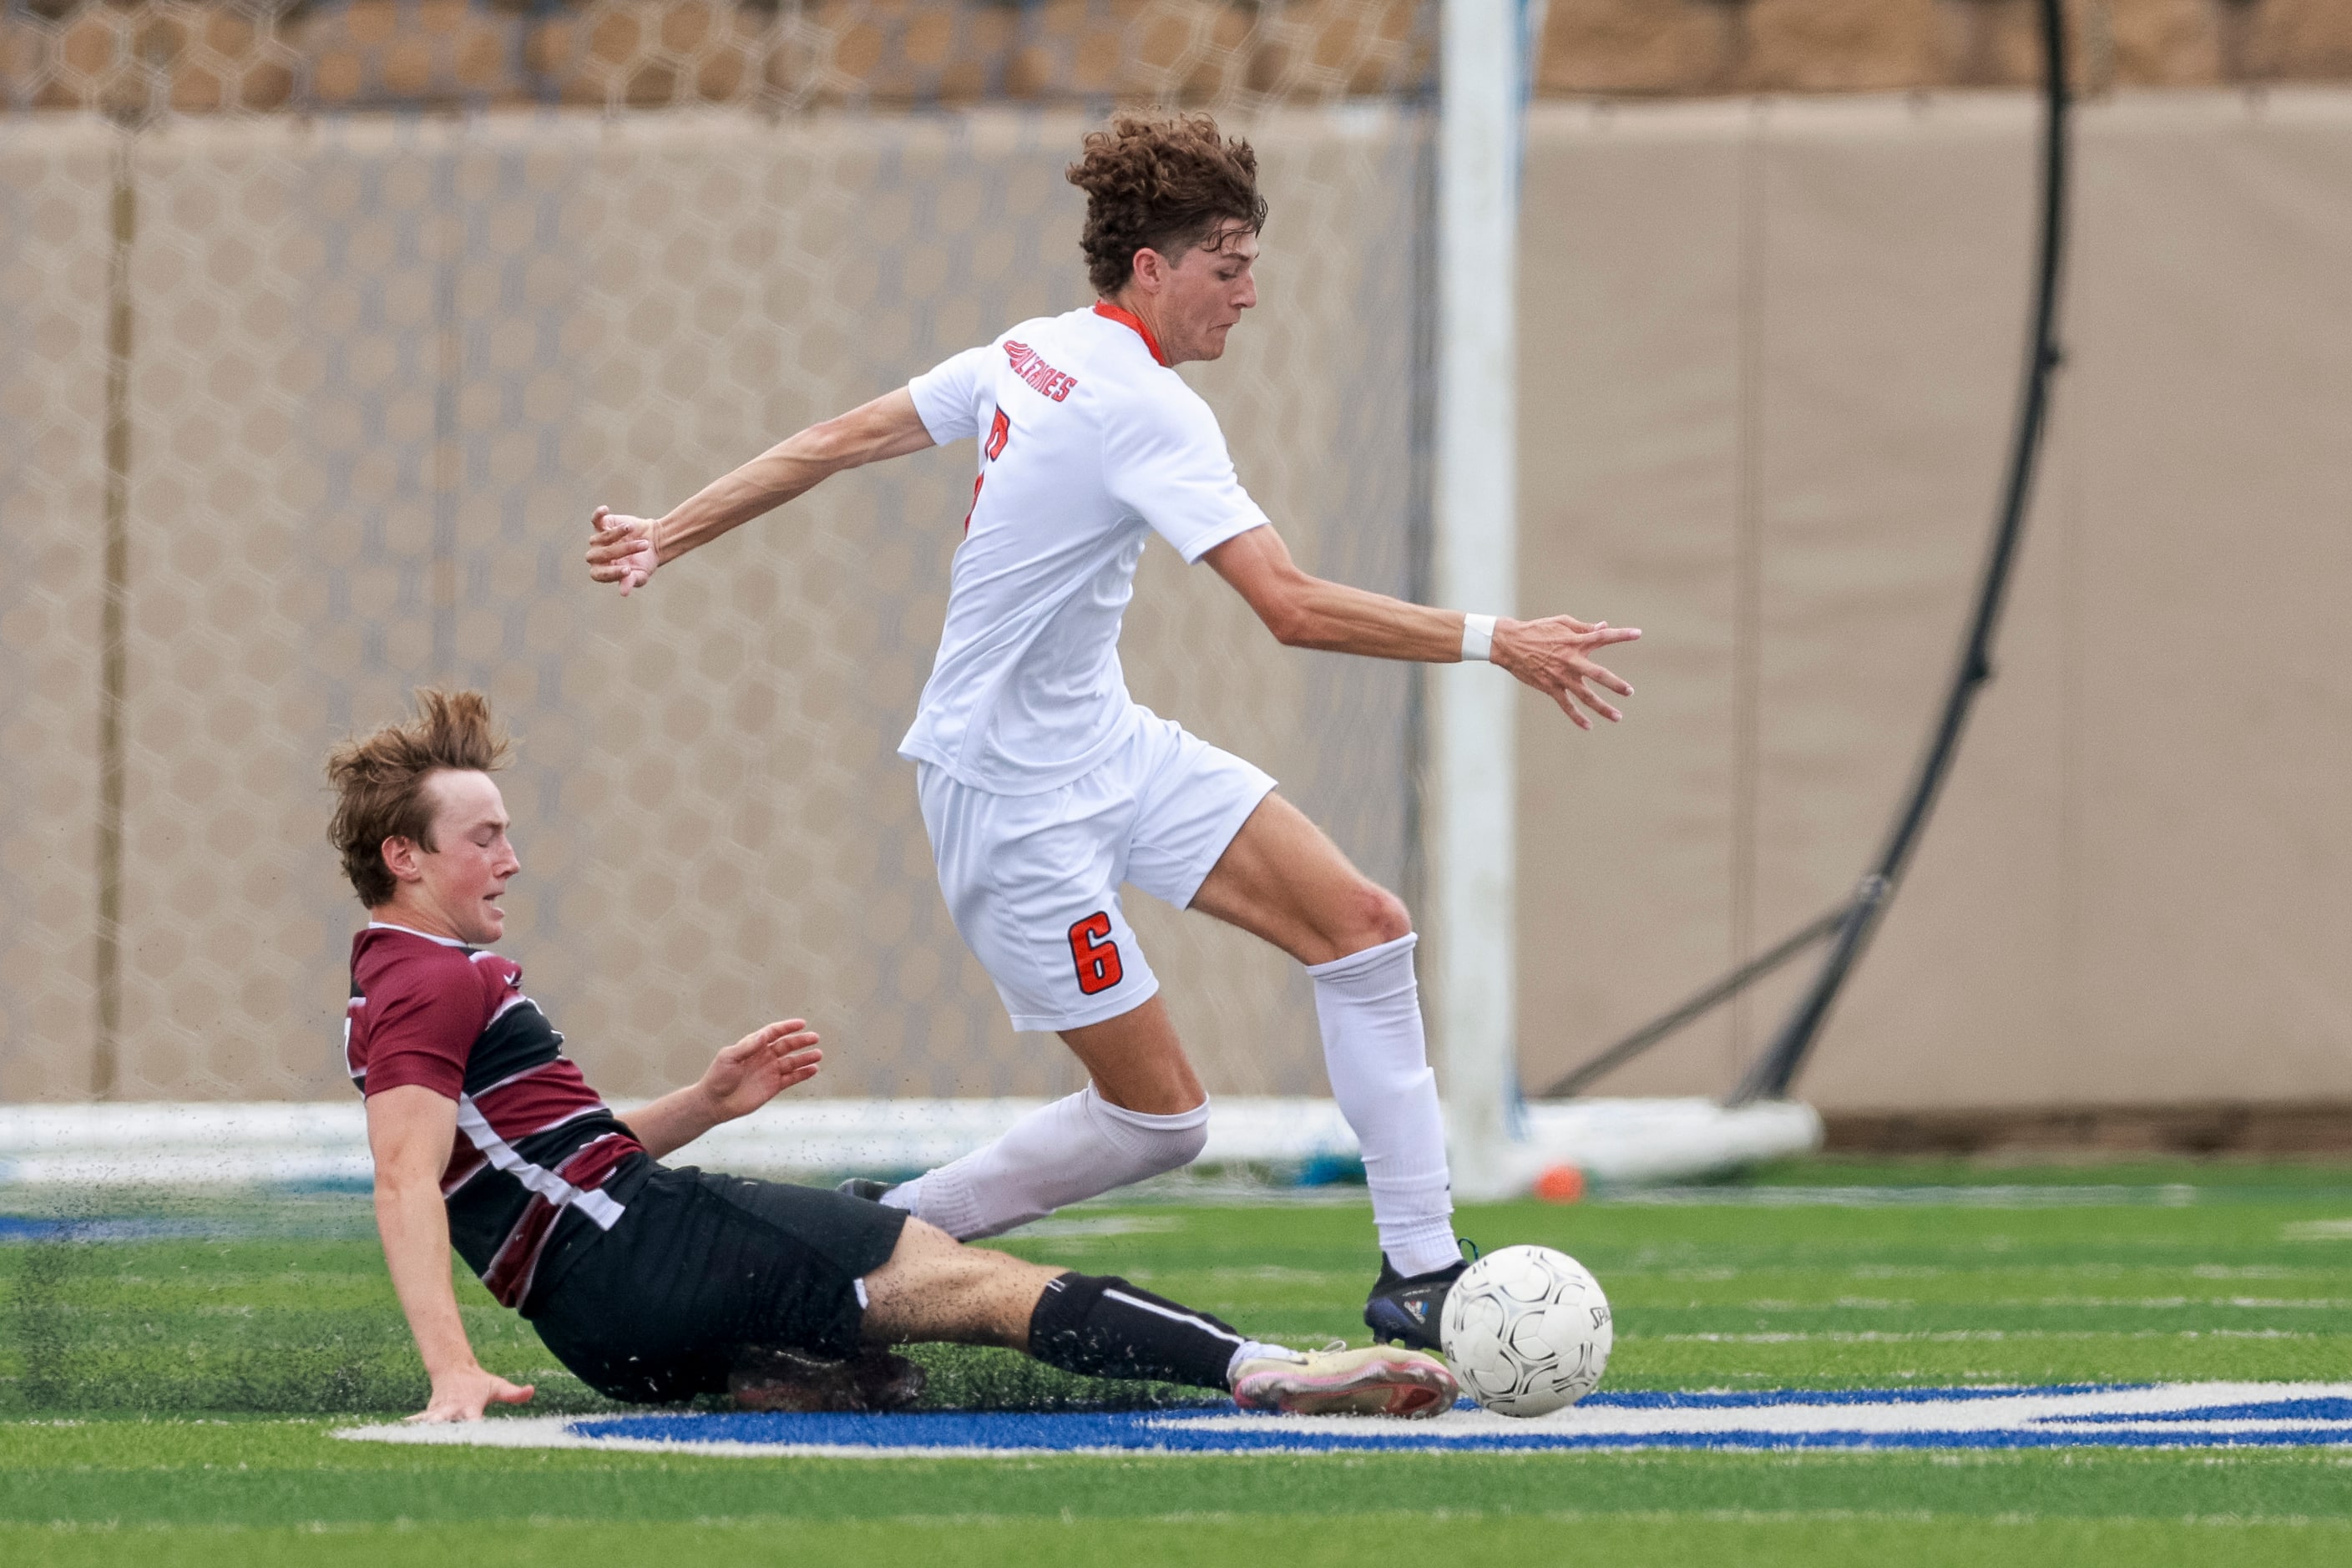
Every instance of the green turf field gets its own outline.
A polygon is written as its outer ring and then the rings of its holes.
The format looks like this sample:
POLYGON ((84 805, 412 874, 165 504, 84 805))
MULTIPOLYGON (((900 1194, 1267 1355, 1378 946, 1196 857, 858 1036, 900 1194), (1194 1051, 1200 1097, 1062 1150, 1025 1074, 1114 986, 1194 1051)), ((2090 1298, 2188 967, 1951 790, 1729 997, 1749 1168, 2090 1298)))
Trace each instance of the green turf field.
MULTIPOLYGON (((1071 1563, 1357 1563, 1445 1551, 1475 1563, 2133 1563, 2352 1562, 2352 1454, 2325 1449, 1930 1454, 1311 1455, 842 1461, 389 1447, 332 1440, 334 1426, 414 1408, 423 1393, 359 1196, 337 1195, 163 1204, 0 1195, 0 1563, 423 1563, 487 1550, 520 1563, 551 1563, 604 1546, 685 1552, 698 1565, 780 1561, 1071 1563)), ((1618 1309, 1612 1388, 1721 1388, 2352 1376, 2352 1168, 2169 1164, 2019 1170, 1811 1162, 1731 1187, 1576 1206, 1467 1209, 1461 1229, 1486 1244, 1538 1240, 1575 1253, 1600 1275, 1618 1309)), ((1360 1204, 1090 1206, 1043 1226, 1014 1250, 1144 1282, 1274 1339, 1350 1337, 1372 1260, 1360 1204)), ((464 1300, 486 1364, 539 1386, 541 1411, 600 1406, 467 1280, 464 1300)), ((952 1403, 1083 1398, 1117 1391, 1041 1382, 1009 1357, 936 1357, 935 1393, 952 1403)))

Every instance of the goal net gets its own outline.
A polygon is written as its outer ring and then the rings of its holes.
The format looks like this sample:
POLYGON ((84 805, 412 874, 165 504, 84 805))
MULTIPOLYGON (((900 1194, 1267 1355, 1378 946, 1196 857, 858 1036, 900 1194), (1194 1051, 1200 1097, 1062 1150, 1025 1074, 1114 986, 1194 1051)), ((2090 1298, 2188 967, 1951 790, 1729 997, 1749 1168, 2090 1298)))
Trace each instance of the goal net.
MULTIPOLYGON (((1083 132, 1116 104, 1202 106, 1258 147, 1271 205, 1260 306, 1223 362, 1186 372, 1221 415, 1243 478, 1310 570, 1391 593, 1416 589, 1426 509, 1428 228, 1434 5, 1427 0, 865 0, 473 5, 452 1, 10 3, 0 25, 0 1102, 330 1100, 347 1096, 336 1051, 355 906, 323 841, 322 752, 339 736, 397 715, 419 684, 485 689, 521 742, 505 784, 522 861, 505 945, 598 1086, 624 1100, 667 1089, 761 1020, 803 1013, 828 1037, 822 1095, 872 1097, 1034 1096, 1075 1088, 1078 1069, 1052 1041, 1017 1037, 941 909, 899 739, 928 670, 971 467, 961 447, 846 477, 621 599, 589 584, 580 557, 595 504, 653 514, 783 434, 877 393, 1019 319, 1084 303, 1078 195, 1061 179, 1083 132)), ((1373 878, 1412 889, 1415 849, 1413 674, 1402 667, 1277 650, 1229 590, 1152 550, 1121 649, 1138 699, 1265 766, 1373 878)), ((1213 922, 1139 906, 1133 917, 1213 1091, 1268 1096, 1324 1092, 1310 998, 1293 964, 1213 922)))
MULTIPOLYGON (((761 1020, 805 1014, 828 1041, 814 1106, 868 1111, 806 1144, 810 1167, 871 1163, 872 1108, 906 1102, 897 1157, 919 1163, 988 1134, 988 1099, 1065 1092, 1078 1074, 1055 1041, 1016 1036, 942 910, 899 740, 928 670, 972 468, 961 447, 845 477, 623 600, 589 584, 581 557, 594 505, 654 513, 787 432, 875 395, 1022 318, 1085 303, 1077 196, 1061 171, 1113 106, 1201 106, 1257 145, 1272 206, 1260 307, 1223 362, 1186 372, 1221 414, 1244 479, 1311 569, 1394 593, 1417 584, 1425 521, 1433 4, 1426 0, 807 0, 467 4, 460 0, 6 0, 0 23, 0 1244, 14 1332, 0 1331, 0 1409, 413 1409, 424 1388, 367 1223, 356 1108, 338 1061, 349 934, 361 917, 324 840, 323 752, 434 683, 487 689, 521 742, 504 784, 522 861, 504 944, 596 1085, 624 1102, 673 1087, 761 1020), (213 1191, 232 1170, 276 1190, 213 1191)), ((1373 877, 1411 889, 1415 689, 1404 668, 1278 650, 1223 584, 1150 551, 1121 651, 1139 699, 1267 768, 1373 877)), ((1293 966, 1243 936, 1138 900, 1131 912, 1211 1088, 1231 1097, 1324 1093, 1311 999, 1293 966)), ((1112 1396, 977 1352, 931 1356, 934 1404, 1034 1404, 1112 1396)), ((483 1309, 468 1323, 486 1363, 541 1385, 541 1408, 593 1406, 511 1315, 483 1309)))

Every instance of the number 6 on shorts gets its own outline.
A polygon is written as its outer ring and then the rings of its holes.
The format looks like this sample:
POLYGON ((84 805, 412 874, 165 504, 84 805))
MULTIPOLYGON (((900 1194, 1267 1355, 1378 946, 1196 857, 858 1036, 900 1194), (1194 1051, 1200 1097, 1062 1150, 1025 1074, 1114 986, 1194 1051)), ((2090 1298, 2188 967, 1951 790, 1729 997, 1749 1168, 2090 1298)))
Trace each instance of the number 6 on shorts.
POLYGON ((1092 995, 1118 984, 1124 973, 1117 944, 1108 940, 1113 926, 1107 911, 1097 911, 1074 923, 1067 934, 1076 971, 1077 983, 1082 994, 1092 995))

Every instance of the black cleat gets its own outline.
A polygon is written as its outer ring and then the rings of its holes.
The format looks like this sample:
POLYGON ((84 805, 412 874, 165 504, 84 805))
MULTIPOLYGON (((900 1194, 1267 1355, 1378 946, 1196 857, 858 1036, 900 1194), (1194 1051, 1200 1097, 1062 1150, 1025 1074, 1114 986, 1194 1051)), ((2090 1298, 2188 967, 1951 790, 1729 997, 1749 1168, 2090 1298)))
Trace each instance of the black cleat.
POLYGON ((867 1178, 850 1177, 838 1184, 835 1190, 845 1195, 878 1204, 896 1184, 867 1178))
POLYGON ((1443 1355, 1440 1329, 1444 1307, 1450 1288, 1469 1265, 1465 1258, 1442 1269, 1408 1278, 1399 1275, 1383 1253, 1381 1271, 1365 1306, 1364 1320, 1378 1342, 1392 1342, 1443 1355))

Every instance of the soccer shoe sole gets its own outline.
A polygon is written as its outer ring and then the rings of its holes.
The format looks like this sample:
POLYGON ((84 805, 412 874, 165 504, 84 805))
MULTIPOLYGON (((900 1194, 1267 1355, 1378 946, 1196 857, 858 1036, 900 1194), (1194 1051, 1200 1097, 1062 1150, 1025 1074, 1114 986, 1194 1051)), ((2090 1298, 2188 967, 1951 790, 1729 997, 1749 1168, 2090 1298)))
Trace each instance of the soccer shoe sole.
POLYGON ((1422 1352, 1376 1345, 1365 1350, 1314 1354, 1303 1363, 1269 1360, 1247 1363, 1234 1386, 1234 1398, 1242 1408, 1311 1415, 1369 1415, 1410 1419, 1432 1418, 1450 1409, 1460 1393, 1456 1379, 1443 1362, 1422 1352))
POLYGON ((833 1361, 779 1347, 750 1347, 740 1352, 729 1378, 729 1392, 740 1408, 763 1412, 819 1413, 877 1413, 908 1408, 919 1399, 928 1381, 922 1366, 870 1345, 847 1361, 833 1361))

